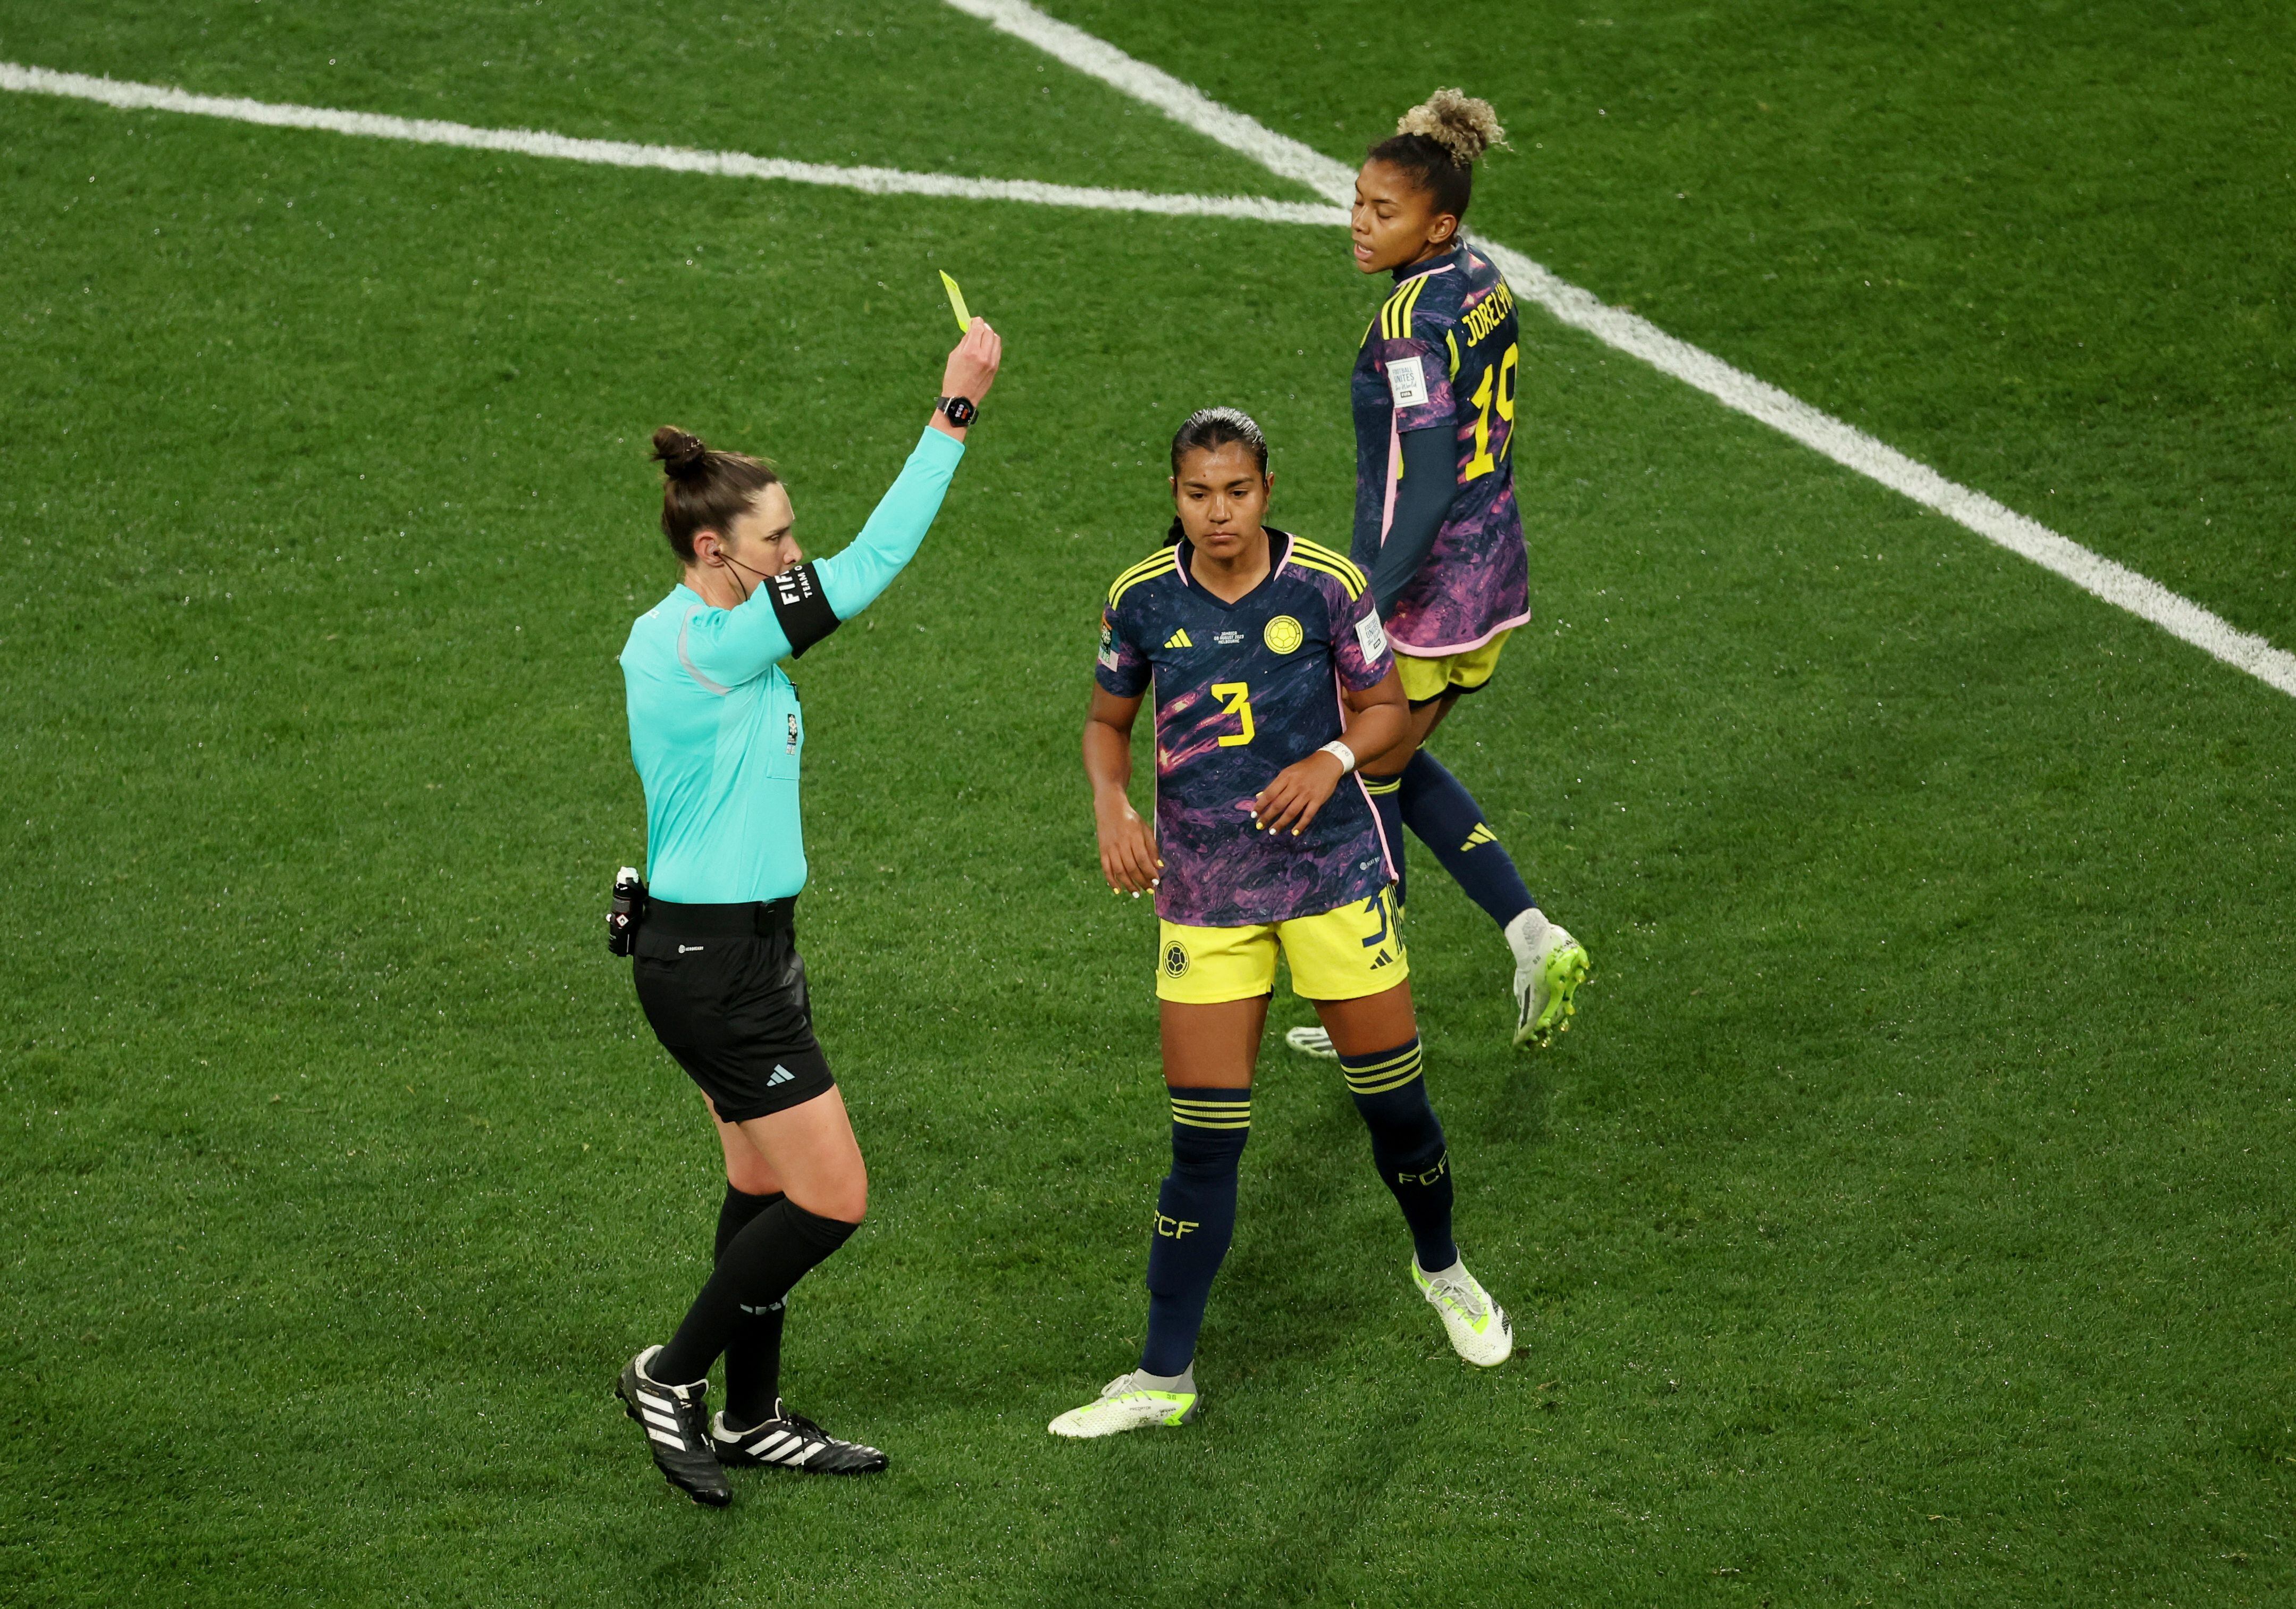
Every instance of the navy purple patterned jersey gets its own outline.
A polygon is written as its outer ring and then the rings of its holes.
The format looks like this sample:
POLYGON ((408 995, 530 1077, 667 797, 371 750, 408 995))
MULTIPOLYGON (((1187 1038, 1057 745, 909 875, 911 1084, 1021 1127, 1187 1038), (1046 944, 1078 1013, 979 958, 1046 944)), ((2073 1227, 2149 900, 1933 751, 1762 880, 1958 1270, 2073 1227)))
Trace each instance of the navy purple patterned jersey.
POLYGON ((1232 605, 1192 579, 1193 548, 1184 540, 1126 570, 1109 591, 1096 671, 1098 685, 1118 697, 1137 698, 1153 684, 1156 727, 1156 833, 1162 862, 1156 907, 1162 919, 1192 926, 1229 927, 1275 923, 1372 899, 1392 879, 1389 849, 1358 776, 1345 777, 1316 818, 1300 836, 1256 831, 1250 803, 1283 769, 1341 735, 1346 717, 1341 688, 1369 689, 1390 671, 1393 661, 1362 572, 1337 553, 1269 528, 1271 574, 1232 605))
POLYGON ((1527 555, 1513 483, 1511 456, 1519 357, 1514 298, 1496 268, 1464 245, 1447 255, 1400 271, 1397 286, 1366 332, 1350 381, 1359 469, 1352 559, 1366 571, 1373 568, 1391 524, 1402 462, 1400 436, 1422 429, 1449 427, 1456 439, 1456 489, 1429 554, 1389 612, 1385 627, 1397 651, 1425 659, 1468 651, 1529 619, 1527 555))

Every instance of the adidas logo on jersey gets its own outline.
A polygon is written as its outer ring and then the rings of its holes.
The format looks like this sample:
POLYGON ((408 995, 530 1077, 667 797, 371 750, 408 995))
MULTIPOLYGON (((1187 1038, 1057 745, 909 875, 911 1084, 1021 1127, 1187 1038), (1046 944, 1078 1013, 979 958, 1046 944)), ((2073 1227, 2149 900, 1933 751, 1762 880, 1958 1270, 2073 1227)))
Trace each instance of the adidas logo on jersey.
POLYGON ((1479 822, 1461 847, 1461 852, 1472 850, 1481 845, 1497 842, 1496 836, 1485 824, 1479 822))
POLYGON ((1166 649, 1179 648, 1188 648, 1195 646, 1184 628, 1176 631, 1163 644, 1166 649))

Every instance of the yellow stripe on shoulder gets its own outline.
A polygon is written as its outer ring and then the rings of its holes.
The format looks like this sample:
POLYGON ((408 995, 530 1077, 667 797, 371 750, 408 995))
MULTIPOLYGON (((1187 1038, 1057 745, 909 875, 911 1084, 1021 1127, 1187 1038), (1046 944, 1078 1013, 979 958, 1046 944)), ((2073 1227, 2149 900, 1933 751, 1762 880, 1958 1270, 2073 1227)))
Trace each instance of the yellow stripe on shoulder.
POLYGON ((1326 564, 1314 559, 1295 555, 1296 562, 1303 568, 1328 575, 1340 581, 1350 602, 1361 597, 1364 587, 1357 577, 1335 565, 1326 564))
POLYGON ((1323 546, 1305 539, 1295 539, 1292 556, 1315 568, 1332 573, 1348 585, 1351 597, 1359 595, 1367 585, 1367 578, 1347 556, 1323 546))
POLYGON ((1393 338, 1402 332, 1398 324, 1398 314, 1403 302, 1417 280, 1396 288, 1382 304, 1380 316, 1381 331, 1383 336, 1393 338))
POLYGON ((1411 334, 1416 303, 1433 277, 1431 274, 1422 275, 1412 282, 1408 289, 1408 296, 1399 312, 1398 335, 1407 339, 1411 334))
POLYGON ((1111 586, 1108 595, 1109 606, 1115 607, 1125 592, 1134 586, 1173 571, 1177 565, 1177 549, 1167 548, 1122 572, 1111 586))

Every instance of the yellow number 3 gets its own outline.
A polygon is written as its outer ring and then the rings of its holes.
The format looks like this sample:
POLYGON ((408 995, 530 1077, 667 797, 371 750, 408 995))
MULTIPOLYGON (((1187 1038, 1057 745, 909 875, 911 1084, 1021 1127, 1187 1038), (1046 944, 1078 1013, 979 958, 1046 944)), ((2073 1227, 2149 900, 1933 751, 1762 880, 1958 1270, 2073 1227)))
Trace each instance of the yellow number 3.
POLYGON ((1224 713, 1237 717, 1241 727, 1240 733, 1219 736, 1217 740, 1218 746, 1239 746, 1250 744, 1255 735, 1254 718, 1250 704, 1248 683, 1213 684, 1210 693, 1222 702, 1224 713))

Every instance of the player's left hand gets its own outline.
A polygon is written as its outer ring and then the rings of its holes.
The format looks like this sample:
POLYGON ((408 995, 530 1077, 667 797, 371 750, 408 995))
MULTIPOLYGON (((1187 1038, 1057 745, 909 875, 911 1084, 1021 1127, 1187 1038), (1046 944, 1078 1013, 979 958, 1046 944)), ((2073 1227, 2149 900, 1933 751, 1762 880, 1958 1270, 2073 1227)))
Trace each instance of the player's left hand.
POLYGON ((1320 751, 1285 768, 1252 800, 1252 820, 1259 830, 1299 834, 1311 823, 1332 795, 1345 773, 1337 756, 1320 751))

